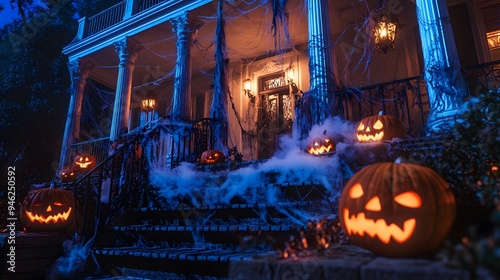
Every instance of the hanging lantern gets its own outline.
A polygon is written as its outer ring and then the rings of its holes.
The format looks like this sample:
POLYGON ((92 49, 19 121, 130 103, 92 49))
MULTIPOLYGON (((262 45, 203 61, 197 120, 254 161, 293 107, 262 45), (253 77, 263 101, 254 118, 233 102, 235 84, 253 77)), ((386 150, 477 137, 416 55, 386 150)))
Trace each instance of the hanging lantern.
POLYGON ((395 49, 395 40, 396 28, 397 26, 396 21, 390 21, 386 15, 382 15, 380 18, 375 20, 375 24, 373 29, 375 48, 378 51, 385 53, 395 49))
POLYGON ((156 104, 156 100, 152 93, 150 92, 149 92, 146 97, 142 99, 142 110, 145 112, 150 112, 155 110, 156 104))

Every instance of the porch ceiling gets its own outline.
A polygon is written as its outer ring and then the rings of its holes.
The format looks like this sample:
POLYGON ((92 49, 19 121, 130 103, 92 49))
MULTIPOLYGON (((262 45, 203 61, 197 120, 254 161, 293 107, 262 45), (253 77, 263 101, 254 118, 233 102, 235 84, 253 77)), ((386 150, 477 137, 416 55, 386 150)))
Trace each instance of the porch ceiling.
MULTIPOLYGON (((272 9, 268 1, 255 1, 255 5, 247 5, 244 1, 236 0, 230 4, 226 4, 224 8, 226 27, 226 42, 230 62, 272 54, 274 50, 274 41, 272 31, 272 9)), ((160 79, 162 84, 172 82, 176 58, 176 37, 170 22, 165 22, 136 35, 133 38, 143 44, 145 48, 139 53, 135 66, 133 81, 133 87, 137 87, 149 82, 160 79)), ((204 24, 199 30, 193 45, 192 54, 192 62, 193 76, 202 73, 211 73, 215 63, 214 58, 216 15, 215 1, 192 11, 204 24)), ((340 1, 329 0, 329 9, 332 35, 335 39, 349 24, 362 21, 369 8, 367 2, 348 0, 340 1)), ((96 65, 91 72, 90 77, 111 88, 115 89, 118 71, 118 56, 112 45, 87 56, 96 65)), ((308 37, 307 9, 305 0, 288 0, 289 20, 289 29, 293 47, 306 51, 308 37)), ((291 46, 284 46, 284 38, 281 45, 286 48, 291 46)))

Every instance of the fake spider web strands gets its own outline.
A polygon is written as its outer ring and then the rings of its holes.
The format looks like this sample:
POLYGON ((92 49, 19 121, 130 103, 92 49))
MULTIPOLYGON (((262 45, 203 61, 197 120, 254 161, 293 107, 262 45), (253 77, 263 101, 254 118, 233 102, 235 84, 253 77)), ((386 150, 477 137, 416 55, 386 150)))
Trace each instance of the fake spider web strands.
POLYGON ((215 33, 216 39, 215 58, 216 64, 214 72, 213 98, 210 110, 210 117, 218 121, 214 122, 213 129, 214 140, 212 149, 220 150, 226 154, 227 152, 227 148, 224 143, 225 143, 223 138, 225 134, 223 130, 224 127, 228 127, 228 116, 226 96, 229 90, 228 86, 227 75, 228 61, 224 27, 225 25, 223 13, 223 7, 224 1, 222 0, 218 0, 218 19, 215 33))
POLYGON ((424 58, 425 74, 430 104, 430 113, 426 128, 431 131, 437 130, 451 126, 453 117, 462 103, 466 93, 465 82, 460 70, 460 64, 445 0, 443 1, 428 1, 416 0, 417 16, 421 37, 422 47, 424 58))
POLYGON ((287 48, 287 45, 291 45, 291 39, 288 26, 288 22, 289 14, 287 10, 287 4, 288 0, 271 0, 272 9, 273 13, 272 22, 272 28, 274 40, 274 47, 276 52, 284 53, 287 48), (280 47, 281 31, 283 31, 286 41, 284 47, 280 47), (278 25, 282 26, 282 29, 278 29, 278 25))

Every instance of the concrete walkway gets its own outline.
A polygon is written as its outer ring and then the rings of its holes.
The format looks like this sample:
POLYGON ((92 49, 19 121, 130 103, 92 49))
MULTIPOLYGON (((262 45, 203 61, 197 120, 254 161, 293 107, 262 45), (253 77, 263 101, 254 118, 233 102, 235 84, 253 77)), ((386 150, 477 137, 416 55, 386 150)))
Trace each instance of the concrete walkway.
POLYGON ((410 280, 435 279, 444 280, 496 279, 490 272, 483 268, 477 269, 473 274, 469 270, 447 267, 440 260, 428 259, 392 259, 376 256, 370 252, 353 245, 340 245, 327 249, 322 256, 302 256, 294 260, 290 258, 286 259, 278 259, 268 256, 247 261, 231 262, 229 272, 229 279, 299 279, 303 280, 307 279, 316 280, 322 279, 385 280, 399 279, 410 280))

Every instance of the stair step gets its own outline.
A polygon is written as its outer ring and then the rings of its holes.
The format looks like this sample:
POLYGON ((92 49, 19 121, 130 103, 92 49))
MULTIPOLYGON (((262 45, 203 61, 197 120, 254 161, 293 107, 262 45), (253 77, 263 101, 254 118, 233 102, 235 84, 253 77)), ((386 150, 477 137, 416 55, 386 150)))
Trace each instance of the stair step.
POLYGON ((229 204, 207 205, 201 205, 200 207, 182 206, 173 207, 157 208, 151 208, 145 207, 137 209, 137 211, 142 212, 149 212, 180 211, 203 210, 217 210, 240 209, 268 208, 284 207, 288 206, 297 207, 301 207, 314 205, 331 204, 331 203, 327 201, 322 200, 320 201, 300 201, 280 202, 273 204, 264 203, 260 204, 247 204, 243 203, 239 204, 229 204))
POLYGON ((108 256, 125 256, 145 258, 162 259, 186 261, 197 261, 220 262, 227 262, 239 260, 252 260, 258 253, 259 257, 263 255, 268 256, 272 256, 277 255, 276 251, 271 250, 267 251, 249 251, 243 252, 238 250, 220 249, 190 248, 149 248, 127 247, 122 247, 118 248, 94 248, 93 253, 97 255, 108 256))
POLYGON ((127 226, 115 226, 113 230, 120 232, 190 232, 194 231, 201 232, 236 232, 234 231, 244 232, 248 231, 255 232, 261 231, 266 232, 287 232, 293 229, 300 229, 304 227, 298 227, 295 225, 226 225, 204 226, 180 226, 138 225, 129 225, 127 226))

